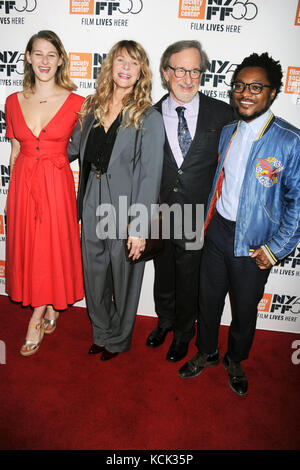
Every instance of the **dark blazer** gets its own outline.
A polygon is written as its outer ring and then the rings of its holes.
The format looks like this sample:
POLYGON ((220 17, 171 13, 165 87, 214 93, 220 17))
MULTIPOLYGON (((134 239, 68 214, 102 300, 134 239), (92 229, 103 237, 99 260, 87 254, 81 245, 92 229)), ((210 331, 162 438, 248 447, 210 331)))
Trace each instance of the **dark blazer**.
MULTIPOLYGON (((203 204, 206 206, 218 160, 218 146, 220 134, 223 126, 234 120, 234 112, 230 105, 222 101, 207 96, 199 91, 200 99, 199 111, 195 135, 188 152, 180 168, 178 168, 166 135, 164 150, 164 158, 162 178, 160 193, 160 202, 170 205, 178 203, 182 208, 184 204, 203 204)), ((170 95, 166 94, 154 107, 162 114, 162 102, 170 95)), ((185 245, 186 240, 183 235, 182 239, 174 240, 174 242, 182 246, 185 245)), ((193 229, 195 229, 195 212, 192 223, 193 229)))

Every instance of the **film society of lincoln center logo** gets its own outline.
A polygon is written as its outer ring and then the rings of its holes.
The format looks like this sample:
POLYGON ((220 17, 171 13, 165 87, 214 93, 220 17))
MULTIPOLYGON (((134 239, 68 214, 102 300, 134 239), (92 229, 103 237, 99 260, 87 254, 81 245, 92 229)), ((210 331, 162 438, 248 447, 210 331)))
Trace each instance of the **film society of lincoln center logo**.
POLYGON ((70 14, 89 15, 111 16, 115 13, 120 13, 124 15, 130 14, 134 15, 140 13, 143 8, 143 0, 120 0, 116 1, 112 0, 101 1, 91 0, 69 0, 70 6, 70 14))
POLYGON ((5 243, 6 239, 6 235, 5 237, 6 231, 6 217, 4 213, 0 213, 0 245, 3 241, 5 243))
POLYGON ((287 69, 286 83, 285 86, 285 93, 292 94, 300 94, 300 67, 296 67, 290 66, 287 69))
POLYGON ((4 260, 0 260, 0 278, 4 279, 5 277, 5 262, 4 260))
POLYGON ((295 26, 300 26, 300 0, 298 0, 298 4, 296 13, 295 22, 295 26))
POLYGON ((4 214, 0 214, 0 241, 5 240, 3 236, 4 236, 6 231, 5 228, 5 218, 4 214))
MULTIPOLYGON (((69 67, 70 77, 74 79, 87 80, 95 80, 100 69, 103 61, 107 54, 103 54, 86 52, 69 52, 69 67)), ((80 81, 79 88, 92 88, 93 84, 92 82, 86 82, 80 81)))

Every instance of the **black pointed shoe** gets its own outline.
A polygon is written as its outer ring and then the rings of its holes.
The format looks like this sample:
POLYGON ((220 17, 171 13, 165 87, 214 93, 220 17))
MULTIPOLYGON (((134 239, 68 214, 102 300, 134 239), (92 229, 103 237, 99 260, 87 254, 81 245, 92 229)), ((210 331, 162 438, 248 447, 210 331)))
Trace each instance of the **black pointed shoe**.
POLYGON ((216 353, 211 355, 205 354, 199 352, 190 360, 184 364, 181 368, 178 373, 181 378, 192 378, 196 377, 201 374, 202 371, 208 366, 217 366, 220 361, 219 354, 218 350, 216 353))
POLYGON ((166 357, 167 360, 171 362, 177 362, 181 360, 187 355, 189 343, 183 342, 178 342, 175 340, 173 340, 166 357))
POLYGON ((167 335, 167 333, 171 331, 173 329, 169 328, 166 329, 158 327, 156 329, 151 332, 147 339, 146 344, 148 346, 154 348, 159 346, 163 344, 167 335))
POLYGON ((235 362, 230 360, 226 353, 223 360, 223 365, 228 372, 229 384, 231 388, 237 395, 242 396, 246 395, 248 391, 248 383, 247 379, 240 362, 235 362))
POLYGON ((88 354, 95 355, 93 354, 97 354, 104 351, 104 346, 98 346, 98 345, 94 343, 90 348, 88 352, 88 354))
POLYGON ((101 361, 107 361, 112 359, 116 357, 119 353, 117 352, 111 352, 107 350, 104 348, 103 352, 100 358, 101 361))

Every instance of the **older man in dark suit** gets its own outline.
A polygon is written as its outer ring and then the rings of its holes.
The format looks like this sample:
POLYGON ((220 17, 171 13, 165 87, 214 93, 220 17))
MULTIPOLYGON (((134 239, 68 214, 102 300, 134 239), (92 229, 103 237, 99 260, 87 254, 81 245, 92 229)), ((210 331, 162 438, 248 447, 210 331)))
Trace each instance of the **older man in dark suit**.
POLYGON ((218 160, 217 150, 219 138, 222 127, 234 119, 233 109, 224 102, 209 97, 198 91, 202 73, 210 67, 208 58, 199 41, 178 41, 168 47, 162 56, 160 68, 163 86, 170 91, 155 106, 163 115, 166 134, 163 171, 160 194, 160 203, 179 209, 179 214, 175 212, 169 240, 165 240, 164 250, 154 261, 155 272, 154 291, 155 306, 158 317, 158 323, 147 339, 146 344, 154 348, 163 343, 169 331, 173 331, 174 335, 172 343, 167 354, 167 361, 176 362, 184 358, 187 354, 189 342, 195 334, 195 322, 198 311, 198 297, 199 269, 201 253, 201 245, 195 239, 192 243, 185 226, 187 221, 193 232, 199 232, 199 213, 197 209, 202 205, 203 211, 207 201, 218 160), (184 214, 188 207, 190 211, 187 218, 184 214))

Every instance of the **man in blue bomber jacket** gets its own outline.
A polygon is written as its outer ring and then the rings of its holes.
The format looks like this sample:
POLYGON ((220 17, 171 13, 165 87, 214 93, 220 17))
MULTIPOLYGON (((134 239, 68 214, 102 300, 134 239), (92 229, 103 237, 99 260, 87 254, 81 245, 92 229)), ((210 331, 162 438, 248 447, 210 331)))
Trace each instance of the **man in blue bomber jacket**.
POLYGON ((225 126, 222 131, 219 146, 219 161, 207 207, 206 223, 207 228, 202 257, 200 281, 200 308, 197 333, 197 354, 180 368, 179 375, 183 378, 196 377, 207 367, 219 364, 218 333, 226 295, 229 291, 232 310, 232 319, 229 331, 228 348, 222 363, 227 371, 231 389, 240 396, 247 395, 248 382, 240 361, 248 358, 256 329, 257 307, 262 296, 272 266, 291 252, 300 241, 300 131, 282 119, 273 115, 269 108, 282 87, 282 72, 280 64, 265 53, 260 55, 253 53, 236 68, 232 81, 232 102, 240 120, 225 126))

